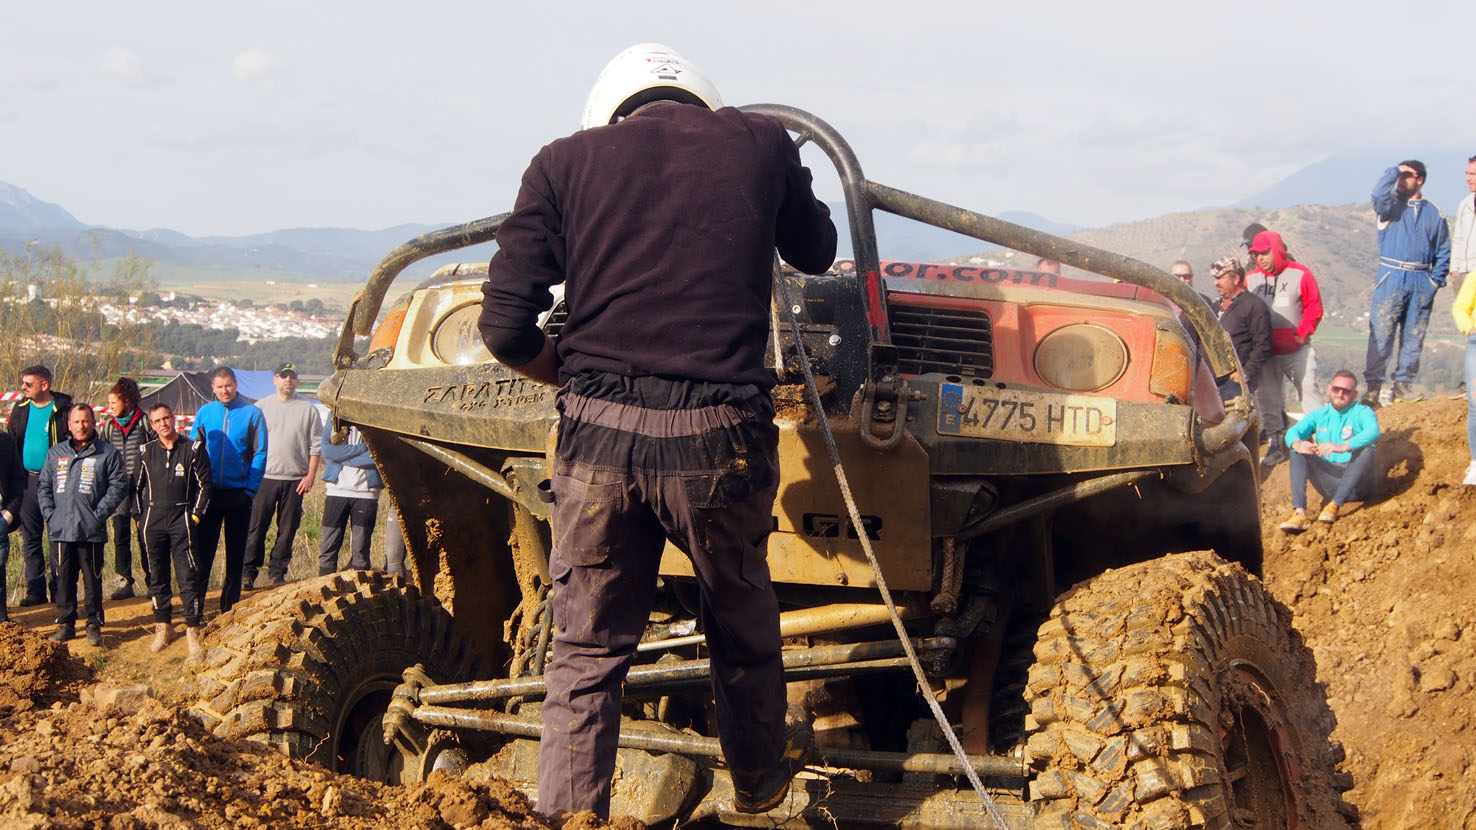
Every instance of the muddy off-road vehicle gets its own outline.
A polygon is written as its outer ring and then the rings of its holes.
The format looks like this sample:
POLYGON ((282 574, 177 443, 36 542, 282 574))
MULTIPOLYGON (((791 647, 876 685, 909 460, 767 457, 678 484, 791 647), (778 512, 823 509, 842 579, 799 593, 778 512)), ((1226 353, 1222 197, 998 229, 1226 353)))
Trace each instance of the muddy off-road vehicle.
MULTIPOLYGON (((1347 780, 1310 654, 1262 583, 1256 468, 1258 420, 1248 394, 1223 405, 1215 383, 1239 368, 1230 343, 1202 298, 1167 273, 1129 259, 869 182, 843 138, 815 116, 767 104, 749 108, 781 119, 800 143, 814 142, 835 164, 845 195, 855 259, 818 278, 776 270, 772 357, 782 473, 768 555, 781 609, 790 700, 813 713, 820 757, 769 815, 736 814, 716 737, 697 591, 685 556, 667 547, 655 609, 627 680, 613 811, 653 823, 703 821, 743 825, 874 824, 916 827, 1144 827, 1328 827, 1345 823, 1347 780), (1073 280, 1034 270, 881 261, 872 221, 878 209, 1105 276, 1073 280), (934 697, 994 806, 991 814, 922 696, 934 697), (869 544, 918 660, 909 661, 861 541, 869 544), (829 427, 853 498, 843 496, 825 437, 829 427)), ((408 579, 352 571, 256 594, 211 627, 194 710, 222 735, 254 738, 331 767, 395 783, 421 780, 435 768, 504 778, 532 792, 550 636, 549 496, 555 389, 522 379, 490 358, 476 330, 485 266, 446 268, 378 316, 389 283, 414 260, 496 238, 497 216, 408 241, 382 262, 354 303, 334 360, 338 371, 319 391, 341 431, 357 427, 376 459, 406 534, 408 579), (354 353, 355 336, 373 335, 367 355, 354 353)), ((557 305, 542 324, 555 339, 564 313, 557 305)))

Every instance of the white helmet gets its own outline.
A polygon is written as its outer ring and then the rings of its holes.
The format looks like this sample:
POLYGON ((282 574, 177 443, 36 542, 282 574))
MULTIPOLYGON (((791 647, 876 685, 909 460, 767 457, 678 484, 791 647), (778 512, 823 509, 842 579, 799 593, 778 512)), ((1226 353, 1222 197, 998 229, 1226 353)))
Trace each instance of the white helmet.
POLYGON ((627 115, 643 104, 657 100, 669 100, 701 105, 713 110, 721 108, 723 104, 714 85, 699 69, 669 47, 656 43, 641 43, 624 50, 607 63, 591 90, 580 125, 584 129, 610 124, 627 115))

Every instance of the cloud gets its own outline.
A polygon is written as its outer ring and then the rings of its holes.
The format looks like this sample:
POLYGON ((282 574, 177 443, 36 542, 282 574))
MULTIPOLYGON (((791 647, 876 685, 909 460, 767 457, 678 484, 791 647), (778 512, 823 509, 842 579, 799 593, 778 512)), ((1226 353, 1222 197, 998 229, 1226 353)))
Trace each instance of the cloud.
POLYGON ((168 83, 167 79, 146 69, 138 55, 131 50, 121 47, 114 47, 103 53, 100 67, 102 74, 115 82, 129 87, 142 88, 160 86, 168 83))
POLYGON ((236 55, 233 60, 232 67, 235 78, 242 83, 271 86, 286 64, 280 56, 257 47, 253 47, 236 55))

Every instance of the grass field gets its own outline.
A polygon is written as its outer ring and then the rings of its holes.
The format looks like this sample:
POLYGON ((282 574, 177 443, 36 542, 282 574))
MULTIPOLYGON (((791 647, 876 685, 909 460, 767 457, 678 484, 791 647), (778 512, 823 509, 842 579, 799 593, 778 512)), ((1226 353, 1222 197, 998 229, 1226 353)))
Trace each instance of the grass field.
MULTIPOLYGON (((331 314, 342 315, 367 278, 348 281, 334 281, 302 274, 257 268, 239 268, 223 266, 191 266, 154 262, 149 265, 149 274, 157 284, 160 291, 171 291, 203 297, 210 300, 238 302, 247 298, 257 305, 287 304, 294 300, 321 299, 331 314)), ((417 280, 406 278, 391 287, 387 295, 386 304, 409 290, 417 280)), ((120 261, 103 259, 93 262, 94 273, 103 276, 111 274, 120 261)))

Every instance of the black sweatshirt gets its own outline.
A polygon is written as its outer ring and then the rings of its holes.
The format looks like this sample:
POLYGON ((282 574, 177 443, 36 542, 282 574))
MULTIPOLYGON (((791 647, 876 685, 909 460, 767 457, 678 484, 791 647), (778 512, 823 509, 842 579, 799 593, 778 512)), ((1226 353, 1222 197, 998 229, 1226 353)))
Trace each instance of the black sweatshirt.
POLYGON ((1269 306, 1249 291, 1241 291, 1221 312, 1219 322, 1229 335, 1244 370, 1247 385, 1253 388, 1258 385, 1259 371, 1272 354, 1271 343, 1271 320, 1269 306))
POLYGON ((827 208, 813 196, 810 174, 783 127, 773 119, 725 108, 715 112, 687 104, 663 104, 640 112, 616 124, 582 131, 544 146, 525 172, 514 209, 497 234, 499 249, 491 261, 479 325, 486 346, 504 365, 521 366, 536 357, 544 342, 535 317, 553 304, 549 287, 564 281, 568 314, 557 345, 562 382, 585 371, 771 387, 774 377, 762 367, 768 328, 773 250, 804 273, 822 273, 833 261, 837 236, 827 208))

